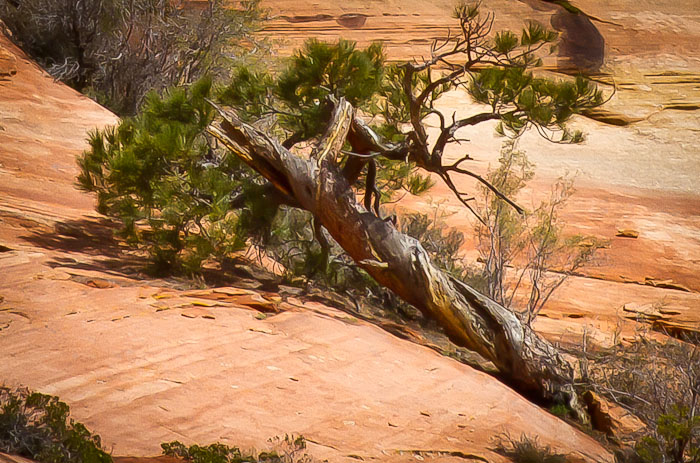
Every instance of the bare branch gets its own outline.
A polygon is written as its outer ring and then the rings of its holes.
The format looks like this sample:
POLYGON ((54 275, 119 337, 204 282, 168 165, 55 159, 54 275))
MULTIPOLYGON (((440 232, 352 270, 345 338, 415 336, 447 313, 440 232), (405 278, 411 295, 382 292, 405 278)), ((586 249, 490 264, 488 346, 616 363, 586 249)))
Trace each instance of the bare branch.
POLYGON ((331 121, 325 133, 314 150, 311 155, 316 161, 319 166, 328 157, 328 162, 335 162, 337 156, 346 140, 354 115, 354 107, 341 96, 335 107, 331 121))
POLYGON ((475 210, 468 202, 469 201, 463 198, 463 193, 459 192, 459 191, 447 173, 445 172, 440 175, 443 180, 450 189, 464 206, 483 224, 486 225, 486 223, 484 220, 475 210))

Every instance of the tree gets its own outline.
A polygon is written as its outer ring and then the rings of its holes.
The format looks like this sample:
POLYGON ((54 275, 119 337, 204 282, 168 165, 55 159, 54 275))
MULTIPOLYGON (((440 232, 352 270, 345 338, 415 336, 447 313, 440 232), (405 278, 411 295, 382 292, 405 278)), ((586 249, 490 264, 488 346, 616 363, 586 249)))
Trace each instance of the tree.
MULTIPOLYGON (((522 209, 485 179, 462 166, 472 158, 467 154, 452 164, 442 163, 446 146, 460 141, 458 131, 488 121, 498 121, 498 132, 515 138, 532 126, 554 142, 577 142, 582 135, 568 131, 564 125, 572 114, 601 103, 601 94, 585 78, 557 82, 534 76, 530 70, 540 64, 538 52, 555 41, 556 35, 531 22, 519 36, 511 32, 500 32, 490 39, 493 17, 480 15, 478 5, 458 5, 459 34, 433 46, 429 60, 385 67, 376 47, 359 53, 346 41, 335 48, 313 42, 294 58, 287 71, 277 75, 240 70, 219 100, 232 106, 227 109, 212 101, 220 117, 208 126, 207 132, 233 155, 260 174, 268 182, 258 192, 266 203, 302 209, 312 214, 316 240, 327 249, 330 236, 373 279, 438 322, 455 343, 478 352, 497 366, 506 380, 519 389, 549 400, 567 401, 585 419, 572 387, 573 371, 554 346, 536 334, 513 313, 437 267, 419 242, 399 232, 390 219, 382 217, 380 205, 383 194, 399 188, 423 190, 429 185, 424 173, 431 173, 443 181, 466 207, 473 211, 470 196, 456 188, 452 175, 472 176, 518 211, 522 209), (487 109, 464 118, 446 117, 435 109, 435 102, 448 90, 462 88, 487 109), (438 117, 440 125, 436 139, 429 139, 425 123, 428 117, 438 117), (372 126, 361 115, 376 114, 382 123, 372 126), (355 61, 336 59, 347 51, 355 61), (364 200, 358 204, 357 192, 364 193, 364 200), (405 171, 404 178, 392 174, 405 171)), ((242 202, 232 199, 231 207, 242 202)))
MULTIPOLYGON (((187 88, 174 88, 160 96, 151 91, 137 116, 123 119, 118 127, 94 132, 90 138, 91 149, 80 156, 78 184, 83 190, 97 192, 99 212, 118 219, 122 224, 121 235, 131 244, 147 252, 157 273, 182 270, 196 274, 202 261, 210 257, 223 261, 233 251, 242 247, 247 239, 265 249, 293 275, 314 275, 334 283, 365 280, 343 255, 329 264, 332 243, 320 232, 315 235, 309 214, 286 210, 296 204, 288 197, 283 197, 250 170, 237 157, 228 155, 204 130, 213 120, 214 110, 205 100, 211 98, 241 108, 242 114, 286 138, 284 144, 295 144, 320 134, 329 108, 318 103, 333 91, 338 97, 347 94, 358 107, 367 107, 380 89, 383 73, 383 54, 379 44, 358 51, 353 43, 345 41, 332 45, 311 40, 290 62, 288 67, 277 77, 245 67, 238 69, 227 86, 215 90, 210 79, 204 78, 187 88)), ((431 182, 411 174, 409 166, 389 160, 377 177, 380 185, 392 191, 404 187, 415 193, 425 190, 431 182)))
MULTIPOLYGON (((244 246, 246 234, 241 232, 238 216, 231 211, 231 197, 246 189, 252 197, 252 191, 259 187, 253 174, 236 157, 227 157, 213 149, 203 130, 214 120, 214 109, 205 101, 211 92, 212 80, 203 78, 187 89, 173 89, 162 97, 152 91, 148 96, 138 117, 124 119, 119 126, 90 134, 90 150, 79 159, 80 173, 77 184, 84 190, 97 192, 99 212, 119 219, 123 226, 120 233, 126 241, 147 251, 151 257, 154 271, 159 274, 178 267, 190 273, 198 271, 202 261, 212 255, 225 256, 244 246)), ((251 208, 258 215, 263 215, 262 209, 251 208)))
POLYGON ((257 44, 252 35, 263 16, 258 0, 243 0, 236 9, 224 7, 223 0, 210 0, 200 9, 183 0, 26 0, 0 0, 0 17, 13 32, 13 38, 55 78, 92 97, 119 115, 133 115, 149 90, 162 90, 170 86, 191 83, 208 73, 227 71, 235 61, 254 49, 257 44))
MULTIPOLYGON (((460 24, 460 35, 435 45, 428 61, 394 66, 388 71, 388 83, 382 91, 382 115, 385 121, 384 133, 395 135, 399 142, 385 142, 358 114, 345 98, 327 98, 333 110, 326 130, 309 151, 291 151, 255 127, 243 121, 236 111, 216 107, 223 119, 210 125, 209 132, 299 207, 308 210, 355 262, 377 281, 440 323, 455 343, 475 350, 493 362, 510 382, 523 391, 530 391, 550 400, 566 400, 583 416, 572 387, 572 369, 554 347, 521 322, 513 313, 437 268, 419 243, 397 231, 393 224, 357 202, 353 187, 365 165, 371 165, 381 158, 406 162, 440 177, 466 207, 471 208, 468 195, 458 190, 451 176, 458 174, 474 177, 518 211, 523 210, 483 178, 461 166, 471 158, 467 154, 453 164, 443 165, 443 154, 448 143, 458 142, 457 131, 490 120, 499 121, 498 132, 516 137, 531 126, 554 142, 575 142, 581 140, 581 134, 568 131, 564 125, 572 114, 602 102, 601 94, 586 80, 578 78, 571 82, 557 82, 533 76, 530 69, 540 63, 537 51, 555 41, 556 35, 531 22, 518 37, 510 32, 497 33, 492 41, 488 39, 493 21, 492 15, 480 16, 478 6, 460 5, 455 12, 460 24), (452 88, 465 88, 476 101, 487 105, 488 109, 465 118, 449 120, 435 109, 434 103, 443 93, 452 88), (440 119, 439 136, 430 143, 424 120, 434 114, 440 119), (436 72, 438 64, 447 71, 436 72)), ((366 183, 365 195, 376 187, 366 183)))
MULTIPOLYGON (((579 235, 564 237, 559 212, 574 191, 572 178, 560 178, 553 187, 550 197, 542 202, 531 211, 521 214, 486 187, 480 188, 485 202, 478 212, 483 221, 477 223, 475 229, 480 257, 484 264, 482 277, 485 282, 485 294, 505 307, 513 307, 517 296, 526 295, 525 309, 520 313, 525 323, 530 324, 550 298, 554 291, 560 287, 568 277, 592 259, 596 251, 606 244, 595 237, 579 235)), ((518 150, 512 140, 504 144, 498 166, 487 174, 487 180, 502 193, 514 198, 534 175, 533 165, 529 162, 524 152, 518 150)))

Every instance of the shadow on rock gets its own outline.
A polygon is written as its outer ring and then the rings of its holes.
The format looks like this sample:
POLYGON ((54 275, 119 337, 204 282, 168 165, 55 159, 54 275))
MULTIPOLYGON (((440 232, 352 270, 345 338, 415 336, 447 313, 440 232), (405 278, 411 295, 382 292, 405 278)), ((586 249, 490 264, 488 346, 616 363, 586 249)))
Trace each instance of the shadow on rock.
POLYGON ((29 236, 22 237, 27 241, 38 247, 51 250, 82 253, 95 256, 119 257, 127 247, 117 241, 114 237, 114 233, 117 228, 113 222, 103 218, 82 218, 77 220, 73 220, 57 223, 52 231, 46 232, 36 232, 29 236))
POLYGON ((112 222, 103 218, 86 218, 56 223, 52 230, 35 231, 30 235, 21 237, 36 247, 51 251, 66 253, 67 255, 55 256, 46 264, 53 268, 62 267, 92 271, 101 271, 116 272, 130 278, 140 278, 140 273, 146 265, 146 258, 126 252, 131 249, 113 236, 118 227, 112 222), (83 254, 89 259, 76 259, 67 254, 83 254))
POLYGON ((604 38, 590 18, 583 14, 576 14, 563 10, 556 13, 551 19, 552 27, 562 34, 559 49, 560 56, 569 59, 571 63, 578 71, 587 72, 597 72, 604 63, 605 57, 605 42, 604 38))
POLYGON ((598 72, 605 61, 605 39, 593 22, 593 18, 564 0, 518 0, 536 11, 553 12, 551 19, 551 27, 561 34, 558 49, 558 55, 564 62, 564 67, 571 67, 571 71, 588 73, 589 72, 598 72))

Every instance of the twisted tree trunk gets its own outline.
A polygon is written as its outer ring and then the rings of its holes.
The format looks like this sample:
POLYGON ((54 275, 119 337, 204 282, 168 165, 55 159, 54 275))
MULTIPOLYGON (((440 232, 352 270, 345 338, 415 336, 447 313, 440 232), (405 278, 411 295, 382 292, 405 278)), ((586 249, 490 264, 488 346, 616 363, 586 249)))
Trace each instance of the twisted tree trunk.
POLYGON ((307 156, 290 152, 275 140, 240 120, 235 113, 217 108, 224 119, 209 126, 209 132, 240 158, 271 182, 280 192, 293 198, 300 207, 311 212, 342 248, 378 282, 438 322, 456 344, 474 350, 492 362, 515 388, 532 393, 548 400, 566 400, 582 421, 586 419, 572 386, 573 371, 555 347, 521 322, 515 314, 442 271, 432 263, 427 253, 418 241, 398 231, 391 223, 381 219, 358 203, 355 194, 338 164, 338 156, 354 120, 354 109, 342 98, 337 105, 327 131, 311 154, 307 156))

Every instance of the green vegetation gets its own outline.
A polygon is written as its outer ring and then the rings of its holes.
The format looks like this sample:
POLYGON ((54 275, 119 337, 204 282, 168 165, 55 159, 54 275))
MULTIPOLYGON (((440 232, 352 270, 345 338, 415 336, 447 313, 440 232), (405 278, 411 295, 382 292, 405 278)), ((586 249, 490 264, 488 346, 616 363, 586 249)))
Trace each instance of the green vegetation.
POLYGON ((700 420, 698 412, 700 405, 700 346, 669 338, 663 342, 641 333, 632 343, 620 343, 610 349, 600 349, 589 352, 584 350, 581 360, 581 388, 591 390, 622 406, 643 421, 647 426, 637 443, 631 462, 698 463, 700 459, 700 420))
MULTIPOLYGON (((245 117, 263 124, 272 113, 281 115, 270 130, 286 135, 295 143, 317 136, 323 131, 322 117, 328 117, 329 108, 319 103, 329 95, 349 97, 360 108, 368 108, 382 80, 383 56, 378 44, 359 51, 351 42, 341 41, 335 46, 311 40, 303 50, 289 60, 287 67, 277 76, 240 67, 227 85, 215 90, 210 79, 204 78, 187 88, 170 89, 161 96, 151 91, 137 116, 125 119, 116 127, 93 133, 90 140, 91 148, 79 160, 81 171, 77 182, 82 189, 98 193, 98 211, 122 222, 121 234, 128 242, 150 254, 155 272, 183 271, 190 274, 197 273, 203 260, 213 258, 222 261, 248 243, 257 245, 283 265, 289 279, 302 275, 309 275, 341 289, 367 281, 367 276, 354 267, 338 247, 325 251, 315 239, 310 214, 265 200, 265 181, 234 156, 229 155, 204 133, 213 118, 213 109, 206 99, 211 98, 223 104, 236 105, 245 117)), ((387 160, 378 178, 385 199, 402 188, 416 194, 426 190, 431 182, 413 173, 413 168, 404 163, 387 160)))
MULTIPOLYGON (((112 463, 112 456, 102 449, 100 437, 91 433, 84 425, 71 419, 69 406, 56 397, 26 390, 0 386, 0 452, 26 457, 42 463, 112 463)), ((203 446, 193 445, 188 447, 177 441, 161 444, 164 455, 173 456, 192 463, 312 463, 312 459, 306 452, 306 440, 301 436, 285 435, 285 438, 276 437, 269 440, 271 450, 260 452, 243 452, 237 447, 232 447, 219 443, 203 446)))
MULTIPOLYGON (((280 262, 291 279, 300 275, 315 276, 331 285, 358 284, 368 280, 328 238, 314 231, 310 214, 292 212, 285 198, 270 202, 264 181, 214 143, 203 131, 213 118, 205 98, 236 108, 239 116, 267 130, 289 148, 302 146, 322 133, 331 110, 328 97, 345 98, 361 111, 376 115, 377 124, 370 126, 389 143, 406 143, 411 139, 405 129, 414 119, 404 86, 409 68, 399 65, 385 66, 381 45, 374 44, 361 51, 348 41, 329 44, 311 40, 276 73, 245 66, 236 68, 228 84, 214 91, 206 79, 187 90, 173 89, 160 96, 150 93, 139 116, 125 119, 118 128, 95 133, 91 139, 91 148, 80 160, 80 187, 98 194, 98 211, 121 221, 125 239, 150 253, 157 270, 195 272, 206 258, 223 259, 246 244, 254 244, 280 262)), ((497 65, 475 72, 468 89, 476 101, 488 104, 497 112, 509 104, 517 104, 518 110, 501 113, 499 131, 517 136, 528 126, 562 128, 562 141, 578 141, 581 136, 564 131, 564 123, 577 107, 595 102, 599 95, 586 81, 557 83, 533 77, 525 70, 540 63, 533 51, 553 40, 555 35, 532 23, 514 43, 512 34, 499 34, 491 52, 508 57, 497 65), (530 51, 517 53, 523 47, 530 51)), ((355 184, 367 207, 379 214, 379 204, 393 198, 401 189, 417 195, 433 186, 430 178, 418 173, 416 162, 406 162, 404 156, 372 158, 366 171, 361 169, 366 161, 360 162, 355 184)), ((436 82, 429 68, 410 74, 411 92, 420 92, 423 107, 418 111, 421 120, 434 114, 433 103, 456 84, 449 80, 436 82)), ((345 168, 350 170, 354 160, 348 158, 345 168)), ((471 8, 463 14, 475 15, 471 8)))
POLYGON ((672 404, 670 412, 660 415, 655 425, 655 432, 651 435, 643 437, 636 446, 636 451, 645 463, 665 462, 682 463, 700 463, 700 417, 695 410, 679 404, 672 404))
POLYGON ((363 50, 358 50, 354 42, 341 39, 334 45, 311 39, 285 63, 282 71, 274 75, 266 71, 255 72, 247 67, 239 68, 221 94, 221 102, 239 109, 248 120, 255 121, 267 116, 275 115, 288 144, 304 141, 321 134, 324 129, 332 108, 324 103, 329 95, 339 98, 344 97, 357 108, 366 109, 380 89, 384 79, 384 57, 381 45, 376 43, 363 50))
POLYGON ((55 397, 21 389, 15 390, 2 386, 0 390, 0 451, 33 459, 43 463, 111 463, 112 459, 108 453, 102 450, 99 436, 92 434, 84 425, 69 418, 69 407, 55 397))
MULTIPOLYGON (((599 249, 607 244, 596 237, 579 235, 565 236, 560 216, 561 210, 574 192, 573 180, 563 177, 553 187, 549 199, 543 201, 532 210, 519 213, 491 190, 485 187, 479 188, 485 202, 480 214, 484 221, 476 224, 477 247, 484 265, 482 280, 487 284, 480 288, 485 294, 506 307, 523 306, 523 319, 530 324, 556 289, 560 287, 569 276, 591 260, 599 249)), ((502 150, 498 167, 489 171, 486 179, 507 197, 516 197, 534 176, 533 166, 522 151, 517 150, 514 142, 507 142, 502 150)))
POLYGON ((203 78, 188 89, 174 89, 161 96, 151 92, 147 97, 142 111, 137 117, 124 119, 118 126, 93 133, 90 140, 91 151, 79 159, 81 173, 78 179, 81 188, 98 193, 98 211, 108 216, 117 217, 123 225, 121 233, 127 242, 145 249, 151 256, 155 269, 160 272, 176 267, 189 272, 197 271, 202 260, 213 254, 223 256, 243 246, 244 238, 239 238, 237 217, 230 210, 229 204, 235 192, 256 187, 250 173, 236 158, 226 156, 220 151, 214 151, 204 134, 204 129, 213 120, 213 110, 205 100, 211 94, 211 81, 203 78))
POLYGON ((295 437, 286 434, 284 438, 277 437, 269 440, 272 450, 258 453, 254 452, 243 452, 237 447, 232 447, 219 443, 212 444, 205 446, 193 445, 188 447, 177 441, 161 444, 164 455, 178 457, 186 462, 197 463, 310 463, 314 460, 305 452, 306 442, 302 436, 295 437))
POLYGON ((509 458, 515 463, 565 463, 567 460, 565 455, 555 453, 549 445, 543 446, 538 443, 537 439, 522 435, 519 439, 513 438, 507 434, 499 437, 496 441, 495 451, 509 458))

